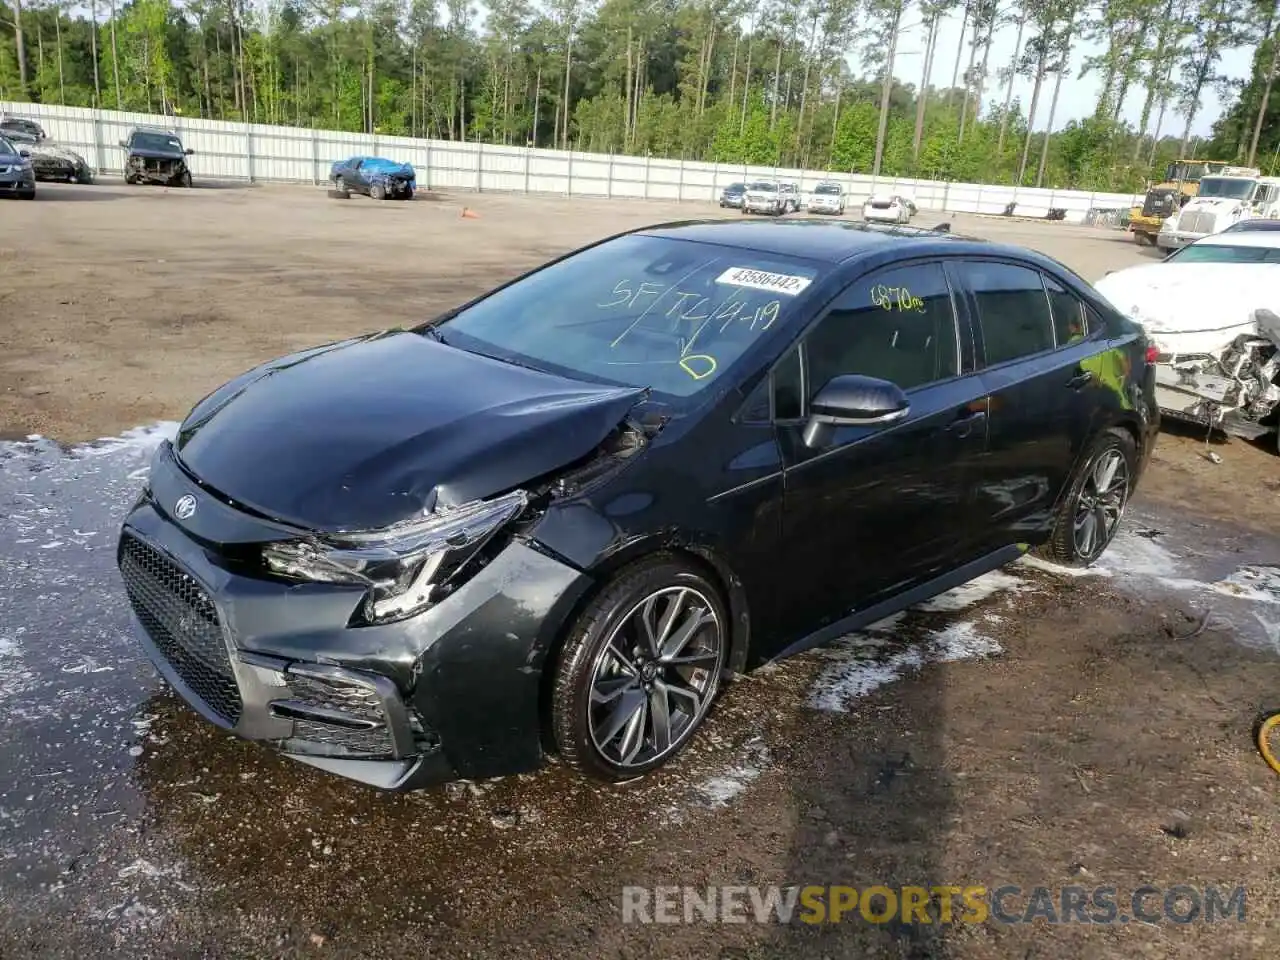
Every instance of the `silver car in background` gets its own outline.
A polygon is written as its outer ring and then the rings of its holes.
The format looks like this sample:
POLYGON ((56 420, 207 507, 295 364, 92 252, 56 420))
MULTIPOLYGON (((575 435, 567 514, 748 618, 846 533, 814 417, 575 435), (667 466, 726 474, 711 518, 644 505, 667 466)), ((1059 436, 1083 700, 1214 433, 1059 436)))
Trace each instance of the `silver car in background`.
POLYGON ((806 207, 810 212, 841 215, 845 212, 846 199, 841 185, 834 182, 826 181, 816 185, 811 193, 806 207))
POLYGON ((769 181, 757 181, 748 184, 740 210, 742 214, 755 213, 778 216, 787 211, 788 203, 777 182, 769 181))

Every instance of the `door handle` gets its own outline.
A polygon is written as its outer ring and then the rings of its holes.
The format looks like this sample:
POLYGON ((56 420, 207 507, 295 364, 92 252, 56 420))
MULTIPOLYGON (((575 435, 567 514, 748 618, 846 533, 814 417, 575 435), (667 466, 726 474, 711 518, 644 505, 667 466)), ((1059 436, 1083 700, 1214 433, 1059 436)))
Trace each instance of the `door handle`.
POLYGON ((955 434, 961 438, 969 437, 975 426, 985 422, 987 416, 986 409, 974 410, 966 409, 944 429, 955 434))
POLYGON ((1091 371, 1081 370, 1077 367, 1077 372, 1067 383, 1068 388, 1075 390, 1081 389, 1093 380, 1094 375, 1091 371))

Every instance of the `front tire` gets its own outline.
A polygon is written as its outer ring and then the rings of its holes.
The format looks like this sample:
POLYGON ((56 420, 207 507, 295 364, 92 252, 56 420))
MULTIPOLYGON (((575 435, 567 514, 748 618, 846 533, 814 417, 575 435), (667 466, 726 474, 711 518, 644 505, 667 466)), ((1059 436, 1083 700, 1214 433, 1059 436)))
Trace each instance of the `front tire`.
POLYGON ((386 197, 386 189, 381 183, 375 183, 371 185, 369 194, 372 199, 376 201, 383 201, 386 197))
POLYGON ((592 779, 619 783, 642 776, 667 763, 685 747, 705 718, 716 695, 727 658, 729 615, 716 587, 690 564, 671 555, 657 555, 622 570, 579 616, 571 628, 555 671, 550 720, 558 752, 568 765, 592 779))
POLYGON ((1044 559, 1068 567, 1088 567, 1097 560, 1115 537, 1132 492, 1137 460, 1137 445, 1129 432, 1120 428, 1110 428, 1096 438, 1073 478, 1067 494, 1055 513, 1051 538, 1047 543, 1037 548, 1036 553, 1044 559))

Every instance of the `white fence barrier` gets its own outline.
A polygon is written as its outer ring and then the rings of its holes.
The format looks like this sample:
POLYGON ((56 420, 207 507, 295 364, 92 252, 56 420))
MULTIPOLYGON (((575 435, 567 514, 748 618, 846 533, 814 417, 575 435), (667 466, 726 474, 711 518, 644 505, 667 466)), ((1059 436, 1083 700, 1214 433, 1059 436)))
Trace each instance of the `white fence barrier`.
POLYGON ((121 175, 124 155, 119 145, 134 125, 162 126, 175 131, 194 152, 190 164, 194 178, 311 183, 326 183, 332 162, 354 155, 388 156, 415 166, 420 185, 429 189, 522 192, 605 198, 716 202, 722 189, 734 182, 774 178, 796 182, 803 195, 821 180, 840 182, 854 208, 873 192, 910 196, 920 208, 943 212, 1001 214, 1012 201, 1017 215, 1042 217, 1053 207, 1065 210, 1065 220, 1080 223, 1095 209, 1128 210, 1140 196, 865 176, 832 172, 587 153, 250 124, 0 101, 0 112, 37 120, 52 138, 81 153, 92 167, 103 173, 121 175))

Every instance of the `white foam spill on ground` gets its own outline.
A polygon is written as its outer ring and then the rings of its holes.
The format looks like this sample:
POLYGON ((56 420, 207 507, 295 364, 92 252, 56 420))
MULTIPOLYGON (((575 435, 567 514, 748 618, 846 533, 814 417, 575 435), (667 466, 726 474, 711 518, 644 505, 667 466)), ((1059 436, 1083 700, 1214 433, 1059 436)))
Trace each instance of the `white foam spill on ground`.
POLYGON ((982 624, 996 625, 1001 618, 991 617, 978 620, 958 621, 928 632, 923 640, 897 649, 894 633, 898 623, 885 621, 837 641, 824 652, 825 664, 810 688, 807 704, 812 708, 824 712, 848 712, 862 699, 882 687, 896 681, 930 663, 942 663, 995 656, 1003 651, 999 643, 981 631, 982 624))
POLYGON ((1200 547, 1166 546, 1159 531, 1141 530, 1130 525, 1125 527, 1093 566, 1086 568, 1067 568, 1030 556, 1023 557, 1017 562, 1062 577, 1104 577, 1140 596, 1183 595, 1193 607, 1211 608, 1211 617, 1221 625, 1229 626, 1240 641, 1252 646, 1265 646, 1280 653, 1280 617, 1275 614, 1275 606, 1280 604, 1280 567, 1246 563, 1219 580, 1195 575, 1204 564, 1204 555, 1200 547))
POLYGON ((965 609, 1001 591, 1019 592, 1032 588, 1027 582, 1002 570, 995 570, 979 576, 969 582, 940 594, 918 605, 915 610, 930 612, 952 612, 965 609))
POLYGON ((1250 566, 1242 567, 1222 580, 1209 585, 1216 592, 1262 603, 1280 604, 1280 568, 1269 566, 1250 566))
POLYGON ((665 824, 677 824, 685 821, 691 812, 724 809, 740 796, 769 769, 771 762, 770 752, 762 737, 757 735, 750 738, 743 744, 734 760, 726 767, 700 780, 690 788, 682 802, 669 806, 661 816, 665 824))
POLYGON ((141 734, 129 721, 158 688, 129 627, 127 606, 114 561, 120 518, 137 493, 156 445, 177 435, 178 424, 169 420, 66 449, 41 435, 0 443, 0 895, 84 897, 81 906, 120 931, 154 918, 167 890, 187 890, 175 870, 122 854, 136 826, 129 820, 142 808, 136 786, 128 776, 141 734))

